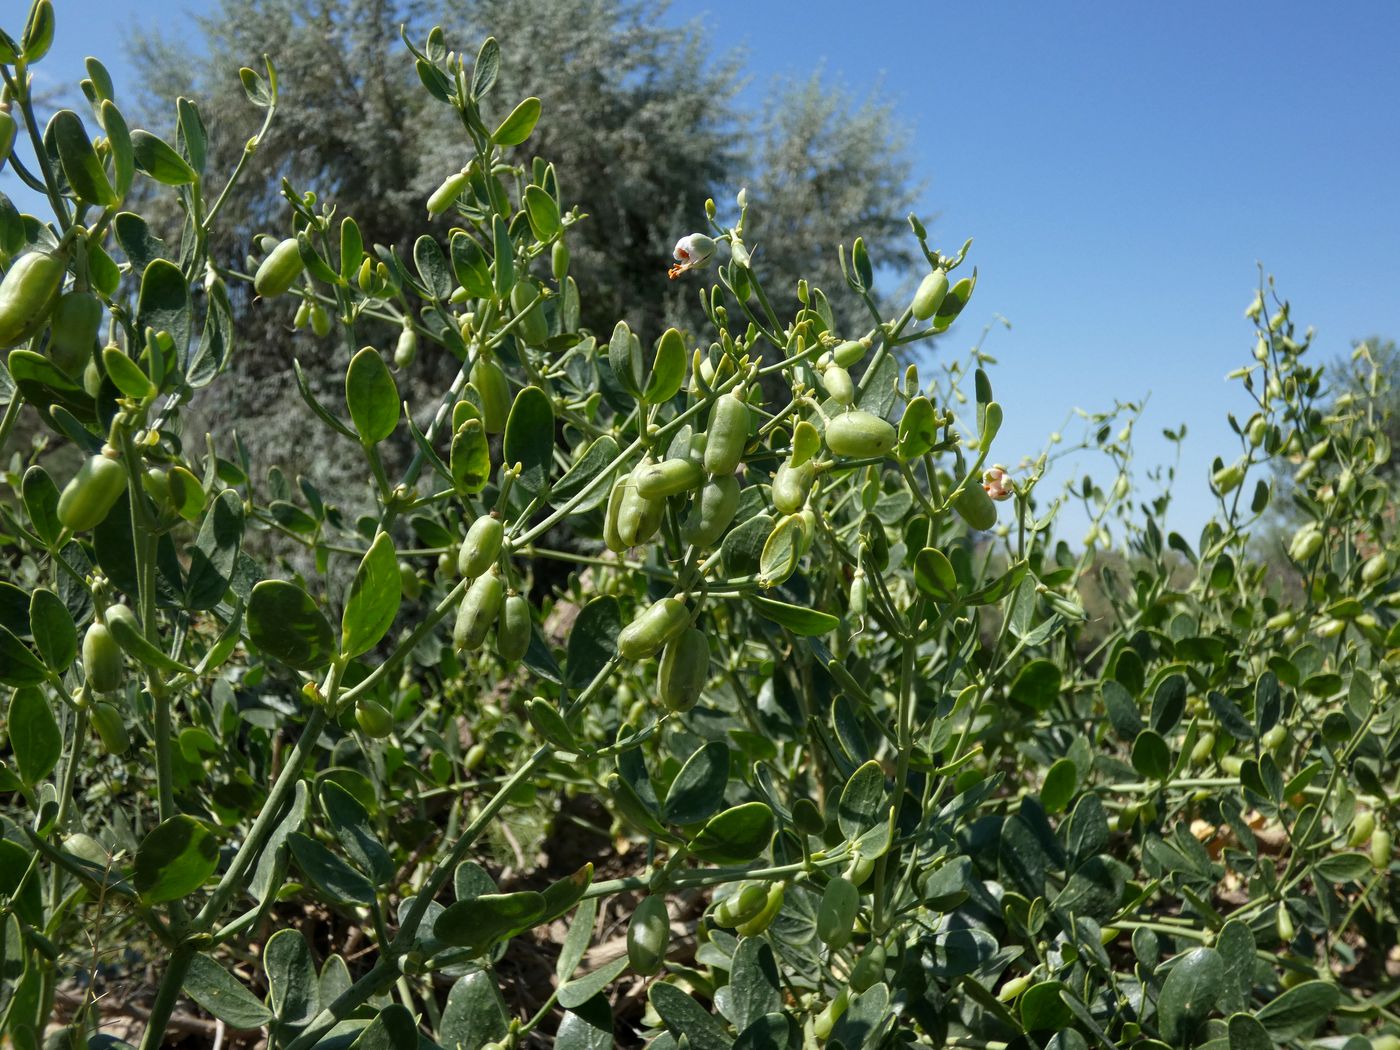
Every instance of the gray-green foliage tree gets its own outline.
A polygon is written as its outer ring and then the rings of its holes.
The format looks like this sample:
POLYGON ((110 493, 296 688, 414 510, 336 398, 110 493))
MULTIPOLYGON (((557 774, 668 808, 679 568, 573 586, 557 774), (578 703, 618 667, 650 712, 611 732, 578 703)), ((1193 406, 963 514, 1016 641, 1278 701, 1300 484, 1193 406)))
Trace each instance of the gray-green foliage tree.
MULTIPOLYGON (((568 174, 562 196, 589 216, 571 240, 573 274, 595 292, 583 307, 582 326, 606 333, 620 318, 652 334, 671 322, 693 331, 701 317, 693 286, 665 279, 672 246, 710 197, 725 203, 745 183, 763 221, 765 264, 774 288, 787 296, 802 272, 827 289, 840 316, 858 317, 837 265, 836 247, 861 231, 894 284, 914 261, 900 236, 915 193, 889 105, 873 97, 862 104, 817 78, 774 90, 761 115, 747 114, 736 103, 741 67, 735 54, 717 55, 698 25, 667 25, 656 6, 618 0, 563 4, 548 0, 486 0, 444 5, 398 0, 224 0, 196 21, 202 41, 194 49, 151 30, 133 43, 152 114, 168 114, 177 95, 196 96, 212 127, 211 166, 229 171, 243 151, 249 116, 241 86, 224 64, 203 63, 201 51, 255 66, 269 53, 280 71, 284 112, 225 211, 229 223, 212 249, 216 258, 236 265, 284 206, 282 179, 321 188, 322 196, 359 218, 367 241, 398 245, 403 232, 421 225, 424 201, 445 175, 460 167, 468 147, 458 123, 427 99, 403 56, 397 29, 439 22, 457 39, 480 38, 502 24, 502 95, 536 94, 548 115, 531 146, 568 174)), ((287 375, 283 384, 240 384, 234 396, 206 409, 240 416, 249 442, 277 441, 286 398, 296 396, 290 379, 291 357, 298 356, 318 390, 337 382, 344 361, 308 335, 291 333, 288 308, 254 303, 246 296, 236 305, 248 335, 234 368, 251 376, 287 375)), ((454 362, 420 361, 410 383, 439 384, 454 362)), ((320 475, 322 465, 310 460, 297 466, 320 475)))

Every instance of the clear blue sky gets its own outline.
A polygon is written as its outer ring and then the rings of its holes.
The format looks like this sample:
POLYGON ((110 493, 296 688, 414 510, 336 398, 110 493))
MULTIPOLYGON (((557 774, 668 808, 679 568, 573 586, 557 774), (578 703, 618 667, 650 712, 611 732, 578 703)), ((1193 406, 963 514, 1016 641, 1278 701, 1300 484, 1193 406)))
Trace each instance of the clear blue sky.
MULTIPOLYGON (((1249 412, 1243 394, 1223 376, 1247 359, 1252 340, 1242 312, 1252 295, 1258 262, 1276 276, 1298 319, 1318 328, 1317 351, 1329 359, 1347 351, 1351 339, 1378 333, 1400 336, 1400 5, 1389 0, 1324 5, 1306 2, 1060 3, 876 3, 861 5, 820 0, 799 4, 742 0, 676 0, 667 20, 701 19, 716 50, 739 46, 748 52, 746 102, 757 103, 776 77, 804 77, 817 68, 857 93, 878 87, 911 129, 916 176, 927 184, 921 209, 939 245, 953 246, 972 235, 981 278, 973 304, 941 347, 948 353, 964 352, 995 314, 1014 326, 992 333, 987 348, 1001 359, 992 379, 1007 418, 996 456, 1009 464, 1037 450, 1070 409, 1151 395, 1138 452, 1143 467, 1169 457, 1160 429, 1186 422, 1189 429, 1174 525, 1193 539, 1209 511, 1205 477, 1211 455, 1236 449, 1223 415, 1249 412)), ((172 33, 189 27, 189 5, 130 0, 58 0, 58 40, 43 69, 52 82, 76 82, 84 53, 99 52, 121 85, 132 76, 121 47, 128 26, 157 19, 172 33)))

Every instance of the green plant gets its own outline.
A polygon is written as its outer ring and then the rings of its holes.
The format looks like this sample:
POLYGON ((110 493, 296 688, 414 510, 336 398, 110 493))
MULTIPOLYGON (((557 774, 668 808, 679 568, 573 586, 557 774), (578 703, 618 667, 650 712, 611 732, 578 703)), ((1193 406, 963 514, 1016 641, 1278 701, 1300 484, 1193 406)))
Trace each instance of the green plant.
MULTIPOLYGON (((100 138, 65 110, 51 151, 34 110, 29 71, 53 37, 53 8, 38 0, 19 39, 0 37, 4 90, 29 145, 9 162, 53 207, 47 223, 0 202, 1 308, 13 308, 0 445, 28 412, 45 428, 10 470, 0 608, 0 680, 7 688, 0 878, 0 1027, 15 1045, 97 1045, 127 944, 156 974, 142 1045, 161 1046, 176 1009, 204 1010, 232 1029, 265 1029, 270 1046, 601 1047, 645 1039, 656 1047, 1219 1045, 1390 1045, 1400 1027, 1379 961, 1397 945, 1391 866, 1397 628, 1388 444, 1370 413, 1329 402, 1284 303, 1258 304, 1256 360, 1238 375, 1259 402, 1235 460, 1211 465, 1221 511, 1195 545, 1162 527, 1165 499, 1134 510, 1127 483, 1074 485, 1094 521, 1083 551, 1055 539, 1037 489, 1057 446, 1014 473, 988 460, 1003 417, 980 351, 923 379, 899 360, 950 327, 976 285, 909 220, 932 277, 895 317, 882 313, 863 241, 839 255, 847 287, 869 310, 867 331, 841 330, 822 289, 800 281, 791 318, 752 262, 747 208, 678 244, 676 279, 715 267, 701 298, 707 334, 587 331, 565 246, 580 217, 548 162, 519 155, 542 115, 538 99, 496 105, 497 42, 465 62, 437 29, 408 49, 426 92, 459 120, 466 153, 431 200, 455 225, 444 242, 423 234, 406 260, 299 186, 284 185, 289 227, 258 239, 248 273, 210 254, 210 235, 242 171, 211 172, 199 107, 181 99, 174 145, 125 124, 97 60, 83 84, 100 138), (189 395, 219 381, 239 347, 227 289, 251 281, 270 310, 323 316, 318 345, 345 362, 344 411, 301 384, 303 434, 361 462, 372 511, 251 462, 237 434, 185 431, 189 395), (1272 462, 1294 454, 1302 527, 1290 544, 1306 587, 1287 609, 1245 554, 1249 528, 1267 510, 1272 462), (163 244, 126 202, 138 173, 187 216, 179 243, 163 244), (401 381, 427 358, 452 358, 457 373, 435 405, 401 401, 401 381), (525 942, 553 956, 545 992, 502 991, 502 977, 525 942), (103 319, 76 339, 56 306, 71 294, 96 297, 103 319), (1088 624, 1080 584, 1096 569, 1108 611, 1088 624), (608 994, 629 973, 646 979, 646 1010, 608 994), (363 344, 359 332, 380 322, 399 335, 393 355, 363 344), (1099 559, 1120 528, 1119 569, 1099 559)), ((1134 418, 1094 415, 1085 441, 1125 472, 1134 418)), ((273 66, 240 72, 249 101, 273 123, 279 89, 273 66)))

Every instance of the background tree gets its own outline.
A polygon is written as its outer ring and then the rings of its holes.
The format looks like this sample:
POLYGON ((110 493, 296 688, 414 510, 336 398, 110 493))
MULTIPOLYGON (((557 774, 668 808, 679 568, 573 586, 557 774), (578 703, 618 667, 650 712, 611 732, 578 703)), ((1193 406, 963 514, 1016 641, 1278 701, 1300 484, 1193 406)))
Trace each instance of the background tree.
MULTIPOLYGON (((135 60, 145 71, 150 124, 169 116, 177 95, 194 96, 214 130, 209 170, 231 170, 256 119, 229 64, 257 66, 268 53, 279 71, 281 116, 225 212, 228 230, 211 249, 222 263, 241 268, 258 232, 280 232, 283 178, 357 216, 367 240, 407 248, 425 223, 424 201, 445 175, 462 165, 465 137, 449 109, 428 102, 404 54, 397 27, 420 41, 431 24, 442 24, 450 40, 475 42, 496 33, 502 48, 501 79, 492 97, 505 106, 529 93, 541 97, 544 115, 528 145, 532 153, 551 158, 565 175, 562 195, 589 216, 571 232, 572 272, 582 291, 583 326, 607 333, 620 317, 648 338, 670 323, 694 330, 699 319, 694 282, 667 280, 665 273, 676 238, 703 225, 707 197, 727 211, 738 188, 749 186, 751 243, 761 252, 772 294, 790 297, 800 272, 819 283, 853 325, 866 324, 840 278, 836 247, 862 234, 892 287, 899 284, 914 260, 905 220, 915 195, 909 162, 891 105, 874 94, 860 102, 816 76, 796 84, 775 83, 759 114, 739 106, 739 55, 717 52, 698 25, 667 26, 656 7, 625 0, 478 0, 441 6, 406 0, 224 0, 196 21, 200 38, 196 48, 152 32, 134 41, 135 60), (224 56, 228 62, 204 63, 200 52, 224 56)), ((331 399, 345 367, 338 350, 290 329, 289 309, 254 303, 246 290, 238 305, 246 335, 233 368, 250 380, 204 408, 213 418, 238 418, 248 445, 287 444, 285 400, 297 396, 290 372, 293 355, 331 399)), ((437 389, 456 361, 422 356, 409 382, 437 389)), ((328 481, 317 449, 303 449, 297 468, 328 481)))

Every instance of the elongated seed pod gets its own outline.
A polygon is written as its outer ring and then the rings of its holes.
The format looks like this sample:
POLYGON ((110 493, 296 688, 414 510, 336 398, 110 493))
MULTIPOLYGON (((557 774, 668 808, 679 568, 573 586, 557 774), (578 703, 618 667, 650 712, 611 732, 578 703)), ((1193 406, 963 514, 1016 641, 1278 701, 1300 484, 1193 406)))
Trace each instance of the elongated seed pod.
POLYGON ((742 387, 734 390, 717 398, 710 414, 703 464, 705 471, 714 475, 732 474, 738 467, 748 440, 751 412, 741 395, 742 387))
POLYGON ((33 250, 14 261, 0 282, 0 348, 13 346, 28 339, 43 327, 59 296, 66 271, 66 255, 33 250))
POLYGON ((658 677, 659 695, 666 708, 674 713, 683 713, 692 709, 699 700, 709 677, 710 647, 705 632, 690 626, 667 643, 659 664, 658 677))
POLYGON ((476 579, 468 589, 459 608, 454 627, 453 637, 455 648, 465 651, 475 651, 483 645, 499 614, 504 596, 504 586, 499 575, 493 571, 476 579))
POLYGON ((496 561, 501 548, 505 528, 500 518, 489 514, 477 518, 468 529, 458 556, 458 570, 460 575, 469 579, 475 579, 487 571, 496 561))
POLYGON ((104 520, 126 487, 127 472, 120 460, 103 452, 89 458, 65 487, 60 496, 57 512, 60 522, 76 533, 93 528, 104 520))
POLYGON ((95 622, 89 626, 83 640, 82 649, 84 670, 88 684, 95 692, 104 693, 113 691, 121 687, 124 679, 123 658, 121 650, 105 625, 100 622, 95 622))
POLYGON ((286 238, 270 251, 259 266, 254 277, 254 288, 258 295, 264 298, 272 298, 287 292, 305 269, 296 238, 286 238))
POLYGON ((655 603, 639 614, 619 634, 617 643, 619 652, 625 659, 638 660, 651 656, 689 624, 690 613, 684 602, 673 596, 668 596, 655 603))

